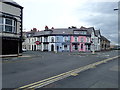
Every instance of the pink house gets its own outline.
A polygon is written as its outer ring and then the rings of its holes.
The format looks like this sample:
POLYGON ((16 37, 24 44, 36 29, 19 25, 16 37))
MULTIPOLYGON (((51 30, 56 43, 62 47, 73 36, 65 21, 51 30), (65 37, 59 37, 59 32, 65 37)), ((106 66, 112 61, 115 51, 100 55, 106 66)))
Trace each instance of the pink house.
POLYGON ((86 51, 86 44, 85 44, 87 40, 86 36, 71 36, 71 52, 74 51, 86 51))
POLYGON ((85 46, 86 40, 86 36, 80 36, 78 37, 79 47, 79 51, 86 51, 86 44, 85 46))

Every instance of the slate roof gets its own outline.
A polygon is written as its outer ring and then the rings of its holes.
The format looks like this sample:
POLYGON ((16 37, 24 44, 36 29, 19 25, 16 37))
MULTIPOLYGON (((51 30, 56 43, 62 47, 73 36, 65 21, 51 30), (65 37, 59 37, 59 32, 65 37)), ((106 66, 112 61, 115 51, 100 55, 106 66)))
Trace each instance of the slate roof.
POLYGON ((35 32, 33 36, 37 36, 44 35, 44 31, 38 31, 40 32, 35 32))
POLYGON ((95 30, 95 34, 98 36, 100 34, 100 30, 95 30))
POLYGON ((101 35, 101 39, 107 41, 111 42, 106 38, 107 37, 102 36, 101 35))
MULTIPOLYGON (((71 29, 67 28, 59 28, 53 29, 48 29, 49 32, 51 30, 52 30, 52 33, 49 35, 70 35, 75 34, 72 32, 77 31, 82 31, 86 30, 87 31, 87 35, 91 35, 92 33, 92 31, 94 31, 96 36, 100 33, 100 30, 95 30, 94 27, 84 28, 86 27, 82 27, 80 28, 69 28, 71 29)), ((47 30, 41 30, 43 31, 35 32, 34 36, 46 35, 48 34, 44 34, 44 31, 48 31, 47 30)))
POLYGON ((69 29, 65 28, 67 29, 53 29, 52 35, 53 34, 73 34, 73 29, 69 29))
POLYGON ((23 7, 14 1, 12 0, 0 0, 0 2, 3 2, 17 7, 23 8, 23 7))
POLYGON ((91 27, 87 28, 82 26, 80 29, 83 30, 87 30, 87 34, 91 35, 93 30, 94 30, 95 32, 94 27, 91 27))
MULTIPOLYGON (((57 28, 59 29, 55 28, 57 29, 47 29, 49 30, 48 31, 52 30, 52 33, 49 35, 56 35, 54 34, 59 35, 57 34, 61 35, 59 34, 65 35, 69 35, 67 34, 71 35, 75 33, 72 32, 77 31, 81 31, 86 30, 87 31, 87 35, 91 35, 93 28, 87 28, 83 29, 73 28, 70 29, 66 28, 57 28)), ((47 30, 43 30, 39 32, 36 32, 34 36, 47 35, 43 33, 45 32, 43 31, 47 31, 47 30)))

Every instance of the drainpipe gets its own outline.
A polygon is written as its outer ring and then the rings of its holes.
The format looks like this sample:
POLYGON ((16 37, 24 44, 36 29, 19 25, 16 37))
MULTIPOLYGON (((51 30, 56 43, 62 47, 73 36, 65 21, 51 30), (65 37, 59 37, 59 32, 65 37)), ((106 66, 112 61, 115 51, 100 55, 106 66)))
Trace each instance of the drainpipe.
POLYGON ((93 45, 93 47, 92 54, 95 54, 95 42, 94 44, 95 40, 94 38, 93 42, 94 40, 93 45))
POLYGON ((19 47, 20 41, 18 41, 18 52, 17 56, 19 56, 19 50, 20 52, 19 48, 20 49, 19 47))

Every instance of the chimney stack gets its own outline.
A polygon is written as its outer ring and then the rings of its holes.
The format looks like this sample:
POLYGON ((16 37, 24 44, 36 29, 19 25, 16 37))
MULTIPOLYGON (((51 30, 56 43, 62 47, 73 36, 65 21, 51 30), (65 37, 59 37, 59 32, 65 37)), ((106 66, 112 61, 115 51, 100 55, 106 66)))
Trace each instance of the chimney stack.
POLYGON ((48 26, 45 26, 45 30, 48 30, 48 26))

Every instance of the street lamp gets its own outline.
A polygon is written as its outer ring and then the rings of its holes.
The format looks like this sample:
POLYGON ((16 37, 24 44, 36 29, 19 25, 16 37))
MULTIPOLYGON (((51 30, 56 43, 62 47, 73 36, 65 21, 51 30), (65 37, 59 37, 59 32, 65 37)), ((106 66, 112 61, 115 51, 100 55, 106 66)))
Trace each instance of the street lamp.
POLYGON ((92 44, 92 54, 95 54, 95 47, 94 40, 93 37, 91 42, 92 44))

